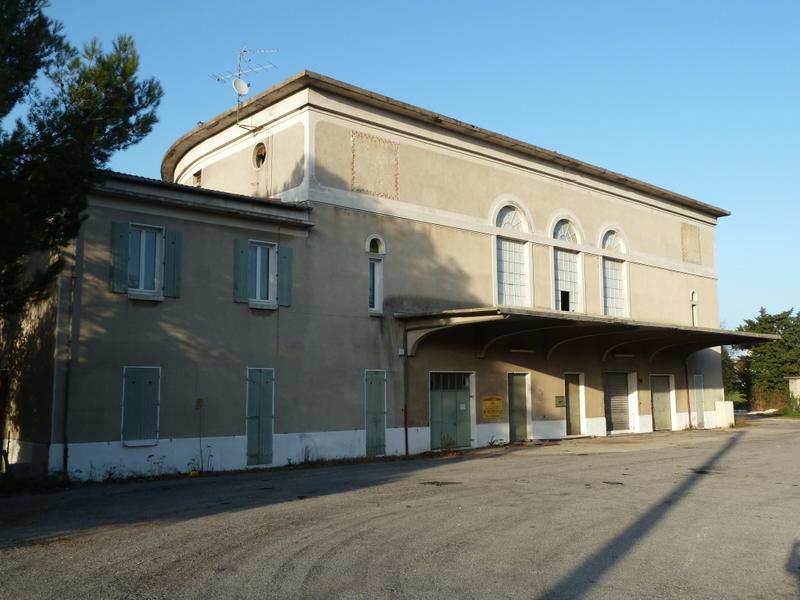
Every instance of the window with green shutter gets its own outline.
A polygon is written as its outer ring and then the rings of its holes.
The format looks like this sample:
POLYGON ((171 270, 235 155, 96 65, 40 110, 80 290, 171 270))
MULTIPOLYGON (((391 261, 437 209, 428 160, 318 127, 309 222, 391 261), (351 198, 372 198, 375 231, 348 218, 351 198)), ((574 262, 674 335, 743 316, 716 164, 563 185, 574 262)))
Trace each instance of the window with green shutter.
POLYGON ((111 263, 110 286, 112 293, 125 293, 133 299, 161 300, 165 297, 180 297, 180 282, 182 233, 174 230, 166 230, 162 227, 115 221, 112 225, 111 242, 111 263))
POLYGON ((273 309, 279 306, 286 307, 291 306, 292 252, 290 247, 256 240, 236 239, 234 243, 234 301, 238 303, 246 303, 252 308, 264 308, 273 309))
POLYGON ((160 367, 124 367, 123 374, 124 380, 122 406, 122 443, 129 446, 152 445, 158 444, 159 432, 160 380, 161 372, 160 367))

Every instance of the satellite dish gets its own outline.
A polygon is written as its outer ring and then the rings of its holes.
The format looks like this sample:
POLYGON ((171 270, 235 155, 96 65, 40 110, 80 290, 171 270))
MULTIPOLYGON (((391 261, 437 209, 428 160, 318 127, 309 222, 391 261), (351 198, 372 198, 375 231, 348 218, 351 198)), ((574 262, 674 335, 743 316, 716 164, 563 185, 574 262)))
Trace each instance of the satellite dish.
POLYGON ((232 83, 233 87, 236 92, 238 96, 243 96, 247 94, 249 90, 249 84, 240 78, 236 77, 238 78, 233 79, 232 83))

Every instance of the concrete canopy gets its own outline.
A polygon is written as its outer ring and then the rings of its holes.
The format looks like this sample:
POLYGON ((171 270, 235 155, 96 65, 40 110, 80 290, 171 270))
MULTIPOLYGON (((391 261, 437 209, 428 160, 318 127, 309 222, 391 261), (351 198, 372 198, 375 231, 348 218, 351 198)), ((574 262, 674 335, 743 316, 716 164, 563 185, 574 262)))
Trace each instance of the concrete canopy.
POLYGON ((661 352, 674 351, 687 356, 699 350, 724 345, 752 346, 780 339, 778 335, 754 333, 695 327, 670 325, 556 311, 541 311, 504 307, 486 307, 448 310, 422 313, 395 313, 393 317, 404 322, 407 354, 413 357, 422 340, 441 331, 456 328, 467 328, 472 332, 478 356, 484 359, 492 348, 503 347, 512 352, 534 353, 548 361, 560 350, 581 342, 592 342, 599 352, 602 362, 614 356, 629 355, 641 356, 652 362, 661 352))

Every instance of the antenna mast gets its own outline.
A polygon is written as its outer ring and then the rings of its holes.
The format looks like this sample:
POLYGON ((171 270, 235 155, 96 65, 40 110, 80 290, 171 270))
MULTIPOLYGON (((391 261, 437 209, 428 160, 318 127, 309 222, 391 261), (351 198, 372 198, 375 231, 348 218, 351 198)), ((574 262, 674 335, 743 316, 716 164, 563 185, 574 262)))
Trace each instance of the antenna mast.
POLYGON ((242 76, 277 68, 271 61, 255 62, 253 56, 263 54, 273 54, 278 52, 278 49, 268 49, 250 50, 244 47, 239 50, 236 70, 210 74, 211 78, 218 82, 223 83, 230 81, 237 97, 237 109, 236 122, 238 126, 244 129, 251 130, 258 129, 254 126, 241 124, 239 117, 239 111, 242 104, 242 98, 247 95, 250 89, 250 84, 244 80, 242 76))

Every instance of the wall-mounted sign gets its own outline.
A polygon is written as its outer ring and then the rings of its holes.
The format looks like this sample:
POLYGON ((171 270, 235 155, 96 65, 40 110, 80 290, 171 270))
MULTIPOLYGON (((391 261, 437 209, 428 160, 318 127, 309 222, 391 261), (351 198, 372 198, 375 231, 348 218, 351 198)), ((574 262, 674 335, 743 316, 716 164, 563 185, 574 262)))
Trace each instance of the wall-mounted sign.
POLYGON ((560 396, 555 396, 555 406, 558 407, 566 407, 566 396, 562 395, 558 395, 560 396))
POLYGON ((500 396, 485 396, 481 398, 482 418, 484 422, 502 420, 504 413, 504 399, 500 396))

